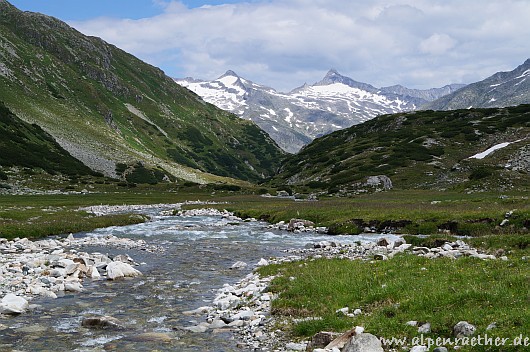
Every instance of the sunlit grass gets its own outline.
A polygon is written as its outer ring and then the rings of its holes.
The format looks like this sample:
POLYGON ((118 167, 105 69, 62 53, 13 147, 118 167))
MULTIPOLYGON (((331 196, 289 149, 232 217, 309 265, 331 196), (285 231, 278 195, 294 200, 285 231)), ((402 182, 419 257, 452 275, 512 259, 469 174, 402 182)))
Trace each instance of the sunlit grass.
MULTIPOLYGON (((291 334, 301 337, 308 337, 320 331, 343 331, 354 326, 364 326, 367 331, 381 337, 418 337, 417 327, 406 326, 406 321, 430 322, 433 331, 425 337, 452 337, 452 327, 462 319, 477 326, 477 334, 484 334, 488 325, 496 321, 498 327, 487 332, 489 336, 510 337, 528 334, 530 327, 529 311, 530 295, 530 263, 514 255, 510 261, 483 261, 471 258, 430 260, 412 255, 401 255, 387 261, 318 260, 270 266, 260 269, 261 275, 282 274, 272 282, 270 289, 280 295, 273 303, 272 310, 274 315, 298 318, 311 317, 320 317, 288 326, 291 334), (352 311, 358 307, 364 313, 352 319, 337 313, 336 310, 347 306, 352 311)), ((507 346, 506 351, 517 351, 516 347, 510 350, 507 346)))

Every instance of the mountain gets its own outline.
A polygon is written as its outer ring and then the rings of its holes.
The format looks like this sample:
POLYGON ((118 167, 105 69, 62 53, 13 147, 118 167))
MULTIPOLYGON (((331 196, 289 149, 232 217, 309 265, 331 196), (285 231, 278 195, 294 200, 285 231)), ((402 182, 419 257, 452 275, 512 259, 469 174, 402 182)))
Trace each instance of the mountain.
POLYGON ((349 195, 381 189, 453 189, 470 191, 528 189, 530 185, 530 105, 521 105, 516 107, 446 111, 419 111, 380 116, 368 121, 314 140, 299 153, 288 157, 284 162, 278 175, 269 184, 276 187, 290 185, 297 193, 320 192, 342 195, 349 195))
POLYGON ((499 72, 484 80, 469 85, 457 91, 436 100, 424 106, 427 109, 440 110, 463 109, 473 107, 479 108, 515 106, 521 104, 526 104, 530 103, 530 59, 527 59, 524 63, 512 71, 508 72, 499 72))
POLYGON ((254 121, 274 139, 282 149, 290 153, 295 153, 315 138, 371 119, 378 115, 413 110, 424 104, 461 87, 456 85, 437 89, 425 90, 414 90, 399 86, 378 89, 369 84, 358 82, 342 75, 332 68, 322 80, 312 85, 306 84, 287 93, 278 92, 272 88, 258 84, 240 77, 234 72, 230 70, 216 80, 208 81, 191 78, 177 79, 177 83, 192 90, 209 102, 225 110, 230 111, 245 119, 254 121))
POLYGON ((273 174, 284 154, 269 136, 254 124, 206 103, 195 94, 177 84, 159 69, 145 63, 99 38, 86 36, 57 19, 41 14, 20 11, 4 0, 0 0, 0 100, 17 116, 26 122, 37 125, 52 136, 68 152, 93 170, 115 177, 137 165, 150 169, 163 170, 167 175, 196 182, 234 182, 226 177, 256 181, 273 174))

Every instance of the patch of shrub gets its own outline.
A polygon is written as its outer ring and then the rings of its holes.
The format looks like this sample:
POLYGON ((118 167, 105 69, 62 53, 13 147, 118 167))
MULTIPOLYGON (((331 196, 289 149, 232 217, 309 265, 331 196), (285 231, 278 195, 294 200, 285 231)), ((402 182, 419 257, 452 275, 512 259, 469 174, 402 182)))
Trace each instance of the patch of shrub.
POLYGON ((477 180, 489 177, 493 175, 493 171, 491 168, 485 167, 478 167, 472 171, 469 177, 470 180, 477 180))

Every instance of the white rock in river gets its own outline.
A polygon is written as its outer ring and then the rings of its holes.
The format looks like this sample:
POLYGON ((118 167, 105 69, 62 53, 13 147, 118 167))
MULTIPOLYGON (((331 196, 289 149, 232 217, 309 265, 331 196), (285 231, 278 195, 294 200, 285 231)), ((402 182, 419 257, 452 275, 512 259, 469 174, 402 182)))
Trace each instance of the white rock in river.
POLYGON ((28 301, 22 297, 17 296, 9 292, 2 300, 0 304, 0 313, 7 314, 20 314, 24 312, 28 309, 29 305, 28 301))
POLYGON ((257 264, 258 267, 262 266, 266 266, 270 264, 269 263, 266 259, 262 258, 261 258, 259 262, 257 264))
POLYGON ((129 277, 133 277, 141 275, 141 272, 135 269, 127 263, 119 262, 112 262, 107 265, 107 275, 109 280, 114 280, 118 278, 129 277))
POLYGON ((230 269, 241 269, 246 267, 247 265, 247 263, 240 261, 238 261, 232 265, 230 269))
POLYGON ((97 268, 97 267, 90 265, 87 269, 87 276, 93 279, 99 279, 101 276, 97 268))

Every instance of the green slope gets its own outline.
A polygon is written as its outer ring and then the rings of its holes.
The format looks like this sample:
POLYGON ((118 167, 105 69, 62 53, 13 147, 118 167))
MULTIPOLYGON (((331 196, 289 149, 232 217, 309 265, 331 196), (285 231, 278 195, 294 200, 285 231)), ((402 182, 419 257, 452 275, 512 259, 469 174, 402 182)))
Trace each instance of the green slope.
POLYGON ((274 173, 283 154, 273 141, 255 125, 205 103, 196 95, 178 85, 160 70, 109 44, 98 38, 85 36, 59 20, 44 15, 20 11, 5 1, 0 0, 0 99, 23 120, 37 124, 52 135, 66 150, 94 170, 113 176, 116 163, 132 164, 138 161, 149 167, 158 167, 175 176, 199 182, 206 182, 223 180, 206 173, 252 181, 257 181, 274 173))
POLYGON ((0 101, 0 166, 7 167, 19 166, 17 167, 38 168, 42 169, 50 173, 54 173, 58 172, 69 175, 88 175, 93 173, 89 168, 73 157, 59 145, 55 141, 49 134, 44 131, 37 125, 26 123, 18 118, 0 101))
POLYGON ((318 139, 284 162, 278 175, 272 180, 272 185, 278 186, 288 184, 302 191, 321 190, 331 193, 352 194, 382 188, 382 184, 371 187, 366 184, 368 177, 382 175, 389 177, 395 188, 408 189, 419 188, 452 189, 473 191, 492 190, 528 189, 530 185, 530 105, 521 105, 517 107, 444 111, 422 111, 381 116, 369 121, 318 139), (507 146, 492 153, 482 159, 468 158, 503 142, 513 142, 507 146))

